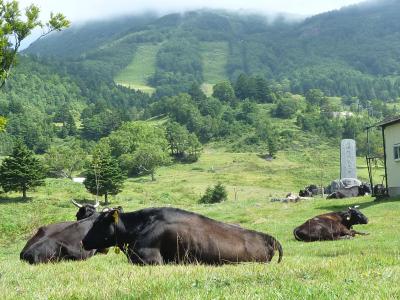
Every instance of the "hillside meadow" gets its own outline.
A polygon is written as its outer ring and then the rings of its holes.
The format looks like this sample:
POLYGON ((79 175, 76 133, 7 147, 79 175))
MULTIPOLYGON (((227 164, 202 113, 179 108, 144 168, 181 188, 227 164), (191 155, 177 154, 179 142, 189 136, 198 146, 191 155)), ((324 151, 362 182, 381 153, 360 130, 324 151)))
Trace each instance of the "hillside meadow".
POLYGON ((154 92, 154 88, 148 86, 148 78, 155 74, 156 55, 161 45, 144 44, 139 46, 130 64, 119 73, 114 79, 117 84, 133 89, 142 91, 146 93, 152 94, 154 92))
MULTIPOLYGON (((124 255, 110 251, 108 255, 99 255, 86 261, 32 266, 19 260, 19 253, 26 241, 35 231, 37 227, 48 223, 74 219, 76 208, 71 205, 70 199, 93 199, 81 185, 68 180, 48 179, 46 185, 28 194, 30 200, 24 201, 16 194, 3 194, 0 200, 0 299, 239 299, 398 299, 400 295, 400 239, 399 233, 400 199, 376 201, 369 196, 339 200, 328 200, 320 198, 293 203, 270 202, 271 197, 284 197, 287 192, 297 192, 302 186, 320 181, 321 167, 309 162, 307 156, 316 157, 317 153, 293 150, 280 152, 277 160, 267 161, 253 153, 231 153, 208 147, 196 164, 181 164, 160 168, 153 183, 149 177, 132 178, 126 181, 123 192, 111 199, 113 205, 122 205, 126 211, 155 206, 173 206, 197 212, 221 221, 239 224, 244 227, 268 233, 276 237, 283 244, 284 254, 281 264, 277 264, 277 256, 270 264, 250 263, 221 266, 189 265, 133 266, 128 263, 124 255), (358 236, 354 239, 328 242, 303 243, 295 241, 291 230, 316 214, 345 209, 351 205, 360 205, 361 210, 370 220, 369 224, 355 227, 361 231, 370 232, 368 236, 358 236), (228 191, 228 201, 212 205, 201 205, 196 203, 206 187, 222 181, 228 191)), ((322 169, 324 184, 338 176, 338 152, 332 149, 326 151, 329 157, 322 169)), ((365 163, 359 159, 359 177, 366 179, 365 163)))

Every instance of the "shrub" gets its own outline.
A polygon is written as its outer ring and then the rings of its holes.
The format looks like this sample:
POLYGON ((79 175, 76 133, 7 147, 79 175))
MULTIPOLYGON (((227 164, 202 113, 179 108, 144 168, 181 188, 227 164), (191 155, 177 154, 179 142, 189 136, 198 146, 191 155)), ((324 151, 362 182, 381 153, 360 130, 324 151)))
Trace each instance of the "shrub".
POLYGON ((207 204, 218 203, 227 200, 227 192, 225 187, 220 183, 219 183, 214 186, 214 188, 208 187, 206 190, 205 194, 200 198, 199 203, 207 204))
POLYGON ((297 111, 298 109, 298 105, 295 100, 289 99, 284 99, 286 98, 279 100, 276 106, 272 111, 272 115, 279 118, 287 119, 292 118, 297 111))

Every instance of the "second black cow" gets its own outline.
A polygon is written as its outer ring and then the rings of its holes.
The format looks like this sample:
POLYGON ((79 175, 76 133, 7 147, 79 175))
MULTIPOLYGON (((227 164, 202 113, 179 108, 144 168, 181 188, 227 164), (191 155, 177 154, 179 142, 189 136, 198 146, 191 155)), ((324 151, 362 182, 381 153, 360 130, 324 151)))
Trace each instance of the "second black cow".
POLYGON ((316 216, 308 220, 293 231, 294 237, 298 240, 308 242, 326 240, 334 240, 354 237, 357 234, 365 235, 366 234, 352 229, 352 226, 358 224, 368 224, 368 218, 358 210, 357 207, 349 207, 349 209, 345 211, 328 213, 316 216))
POLYGON ((98 251, 103 253, 106 250, 92 250, 88 251, 84 250, 81 244, 82 239, 91 226, 98 215, 96 209, 100 203, 93 205, 88 204, 84 205, 79 204, 73 201, 74 204, 79 207, 79 209, 76 215, 78 222, 66 222, 56 223, 40 227, 37 232, 27 243, 20 253, 20 259, 29 262, 30 264, 34 264, 52 262, 63 260, 82 260, 92 256, 98 251))

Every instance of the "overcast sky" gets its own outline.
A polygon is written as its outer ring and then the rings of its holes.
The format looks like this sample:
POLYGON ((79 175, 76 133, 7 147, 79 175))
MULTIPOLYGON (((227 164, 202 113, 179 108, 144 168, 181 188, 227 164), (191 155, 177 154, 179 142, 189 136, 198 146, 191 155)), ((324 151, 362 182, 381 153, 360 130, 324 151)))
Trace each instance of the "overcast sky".
POLYGON ((200 8, 224 8, 234 10, 247 10, 271 14, 281 12, 297 15, 307 16, 339 8, 345 6, 361 2, 361 0, 175 0, 171 1, 153 0, 19 0, 21 8, 33 3, 37 5, 41 8, 43 18, 49 15, 50 11, 64 13, 71 21, 76 22, 89 20, 130 13, 139 13, 145 11, 157 11, 161 13, 174 12, 180 12, 186 10, 200 8))

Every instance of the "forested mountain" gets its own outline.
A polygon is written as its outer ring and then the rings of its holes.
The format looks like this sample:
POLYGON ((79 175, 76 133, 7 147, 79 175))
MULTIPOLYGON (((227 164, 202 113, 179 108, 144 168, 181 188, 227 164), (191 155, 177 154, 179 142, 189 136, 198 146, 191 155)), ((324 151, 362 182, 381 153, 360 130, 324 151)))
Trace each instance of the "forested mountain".
POLYGON ((140 82, 127 78, 127 83, 148 85, 157 89, 158 95, 172 95, 179 91, 186 91, 193 82, 215 84, 213 73, 218 72, 220 78, 236 80, 239 74, 259 75, 282 85, 288 90, 297 93, 303 93, 312 88, 319 88, 329 95, 339 95, 356 96, 362 99, 375 99, 392 100, 400 95, 400 26, 398 22, 397 14, 400 9, 400 0, 386 0, 365 3, 318 15, 296 23, 290 23, 280 19, 270 20, 260 15, 245 15, 219 11, 195 11, 182 14, 172 14, 157 18, 153 15, 127 17, 77 26, 36 43, 29 48, 26 53, 53 57, 64 60, 78 61, 114 78, 130 65, 135 73, 135 57, 141 51, 155 57, 146 57, 154 62, 154 66, 150 68, 149 75, 140 82), (211 68, 216 64, 218 60, 220 64, 218 71, 211 68), (213 52, 221 52, 219 57, 213 57, 213 52), (152 54, 148 51, 151 44, 152 54))
POLYGON ((89 22, 75 25, 68 30, 59 32, 59 33, 51 36, 50 38, 42 39, 37 43, 33 43, 30 47, 28 52, 38 53, 61 58, 63 59, 67 58, 72 59, 77 58, 89 51, 97 48, 108 42, 109 42, 128 32, 142 28, 145 25, 153 21, 157 17, 150 14, 147 14, 139 16, 124 16, 117 19, 109 19, 89 22))
MULTIPOLYGON (((302 146, 316 140, 337 143, 340 138, 354 138, 358 140, 360 153, 365 154, 364 127, 380 119, 397 113, 400 93, 400 44, 400 29, 395 16, 400 7, 399 1, 385 1, 378 4, 368 3, 318 15, 296 23, 288 23, 282 19, 268 20, 263 16, 204 10, 156 17, 150 14, 89 23, 75 27, 37 42, 22 53, 10 79, 0 93, 0 116, 7 120, 6 132, 0 132, 0 155, 8 155, 15 140, 22 139, 26 145, 37 153, 51 153, 61 145, 68 148, 79 147, 89 152, 96 144, 116 140, 110 144, 127 144, 141 135, 136 130, 149 130, 141 125, 131 125, 132 121, 153 120, 165 130, 171 154, 180 158, 196 159, 201 143, 222 142, 232 150, 268 152, 270 156, 289 145, 302 146), (136 138, 131 137, 120 128, 128 128, 136 138)), ((132 152, 137 146, 118 152, 120 161, 132 175, 137 171, 132 164, 132 152)), ((374 150, 380 148, 380 136, 371 136, 374 150)))
POLYGON ((27 146, 39 153, 43 153, 55 139, 73 137, 78 135, 78 128, 82 127, 81 134, 88 140, 97 140, 120 126, 121 122, 140 118, 148 105, 150 97, 146 94, 116 85, 107 76, 96 73, 82 65, 51 60, 38 60, 31 57, 19 56, 18 65, 13 71, 11 78, 0 92, 0 116, 7 116, 7 133, 0 133, 0 153, 8 153, 15 138, 22 139, 27 146))

